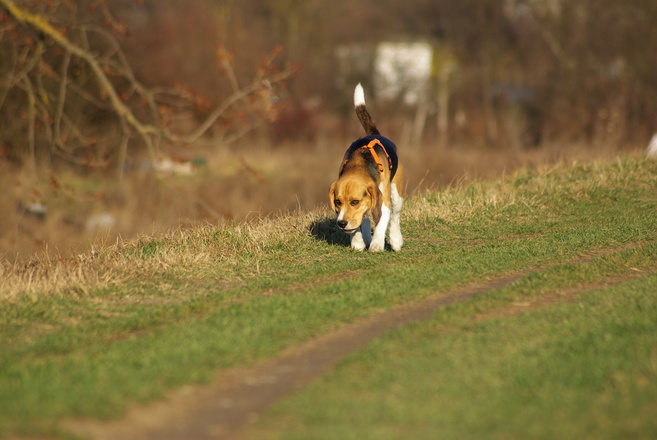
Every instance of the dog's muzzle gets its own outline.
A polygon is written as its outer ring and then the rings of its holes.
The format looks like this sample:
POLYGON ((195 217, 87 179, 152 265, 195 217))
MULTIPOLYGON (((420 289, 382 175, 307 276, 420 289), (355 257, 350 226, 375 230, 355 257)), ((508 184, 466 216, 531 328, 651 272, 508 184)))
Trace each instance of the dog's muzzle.
POLYGON ((359 228, 347 229, 346 228, 348 224, 348 221, 344 220, 339 220, 341 221, 337 221, 338 226, 346 233, 352 233, 357 231, 358 229, 359 228))

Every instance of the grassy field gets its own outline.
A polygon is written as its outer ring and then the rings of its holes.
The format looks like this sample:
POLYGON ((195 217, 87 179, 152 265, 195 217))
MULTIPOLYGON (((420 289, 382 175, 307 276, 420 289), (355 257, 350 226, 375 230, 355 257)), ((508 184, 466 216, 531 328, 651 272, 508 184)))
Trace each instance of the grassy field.
MULTIPOLYGON (((432 439, 653 439, 657 434, 657 423, 654 418, 657 392, 657 332, 655 324, 657 313, 657 275, 651 274, 610 287, 586 288, 574 301, 507 316, 493 316, 479 320, 471 305, 447 309, 428 322, 404 328, 374 342, 364 351, 342 363, 334 373, 271 410, 245 438, 264 439, 396 439, 409 438, 432 439)), ((514 288, 498 294, 504 296, 521 291, 514 288)), ((502 300, 488 300, 487 308, 495 302, 502 307, 502 300)))
POLYGON ((108 419, 121 417, 128 407, 162 397, 168 390, 190 382, 210 383, 218 369, 246 366, 277 355, 284 349, 381 310, 477 281, 514 273, 522 275, 517 282, 466 302, 441 309, 432 319, 396 330, 340 364, 336 371, 272 409, 247 434, 254 438, 553 438, 656 438, 657 361, 657 162, 625 157, 616 160, 522 171, 500 180, 463 185, 407 199, 402 221, 407 245, 401 253, 370 254, 353 252, 335 227, 332 214, 322 210, 221 227, 204 227, 126 242, 62 260, 34 261, 4 267, 0 284, 0 435, 70 438, 62 422, 74 418, 108 419))

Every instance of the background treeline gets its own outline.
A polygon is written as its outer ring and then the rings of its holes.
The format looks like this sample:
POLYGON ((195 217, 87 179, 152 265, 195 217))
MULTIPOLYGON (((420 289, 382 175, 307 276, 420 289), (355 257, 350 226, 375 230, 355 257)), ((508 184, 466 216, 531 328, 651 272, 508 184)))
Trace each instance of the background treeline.
MULTIPOLYGON (((190 0, 183 3, 174 0, 0 1, 0 157, 22 164, 28 157, 35 163, 59 161, 108 167, 150 147, 154 152, 163 146, 220 138, 225 145, 255 131, 278 141, 331 135, 337 127, 325 121, 340 121, 350 109, 350 91, 343 90, 335 50, 346 45, 372 45, 384 41, 424 41, 434 45, 437 54, 448 54, 456 66, 445 83, 437 74, 433 86, 446 88, 449 97, 447 134, 442 133, 448 145, 472 144, 529 148, 560 141, 612 146, 645 143, 657 128, 657 2, 650 0, 361 0, 190 0), (124 104, 143 125, 134 127, 112 104, 85 59, 73 56, 50 36, 12 12, 12 6, 44 18, 71 42, 96 58, 124 104), (222 104, 227 107, 202 134, 197 129, 222 104)), ((393 103, 380 112, 381 117, 417 117, 414 109, 393 103)), ((425 139, 437 135, 439 125, 428 122, 423 133, 425 139)), ((436 106, 430 99, 426 119, 435 118, 436 106)))
POLYGON ((331 70, 332 50, 336 45, 393 40, 426 40, 456 56, 458 67, 451 77, 450 92, 450 138, 452 143, 485 141, 494 145, 536 146, 555 141, 618 145, 625 143, 645 143, 657 126, 657 2, 649 0, 584 0, 578 1, 546 0, 366 0, 357 2, 337 1, 258 2, 260 6, 251 8, 261 19, 253 23, 260 27, 269 22, 269 28, 305 67, 294 85, 302 97, 317 94, 337 107, 346 101, 344 93, 334 94, 336 72, 331 70))

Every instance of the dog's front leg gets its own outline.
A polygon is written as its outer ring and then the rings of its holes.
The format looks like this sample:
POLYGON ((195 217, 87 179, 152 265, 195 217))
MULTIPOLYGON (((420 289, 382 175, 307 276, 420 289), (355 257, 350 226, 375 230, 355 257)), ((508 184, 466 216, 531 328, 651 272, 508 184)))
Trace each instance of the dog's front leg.
POLYGON ((382 203, 381 210, 381 216, 375 227, 373 236, 369 248, 369 252, 379 252, 384 250, 385 246, 385 237, 388 226, 390 220, 390 216, 391 212, 389 207, 382 203))
POLYGON ((369 218, 364 218, 358 231, 357 231, 352 234, 351 245, 353 249, 361 251, 367 248, 370 244, 372 240, 371 229, 371 224, 369 218))
POLYGON ((363 235, 360 230, 358 230, 352 234, 351 241, 351 247, 356 250, 361 251, 365 250, 367 246, 367 245, 364 240, 363 235))

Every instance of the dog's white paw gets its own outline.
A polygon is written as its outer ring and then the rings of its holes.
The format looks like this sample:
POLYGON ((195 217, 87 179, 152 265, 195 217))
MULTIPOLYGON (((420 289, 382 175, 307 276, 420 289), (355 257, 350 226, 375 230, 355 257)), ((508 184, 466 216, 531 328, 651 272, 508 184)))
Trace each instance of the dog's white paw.
POLYGON ((368 250, 371 252, 380 252, 384 250, 385 246, 385 241, 373 240, 370 245, 368 250))
POLYGON ((367 246, 360 231, 353 233, 353 235, 351 241, 351 247, 356 250, 361 251, 365 250, 367 246))
POLYGON ((389 241, 390 241, 391 248, 395 251, 400 251, 402 247, 404 242, 402 237, 401 234, 398 236, 392 236, 392 233, 389 241))

